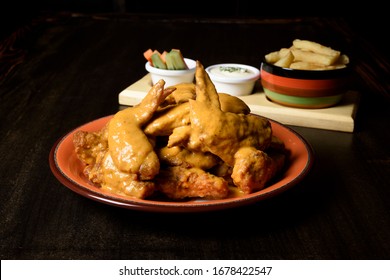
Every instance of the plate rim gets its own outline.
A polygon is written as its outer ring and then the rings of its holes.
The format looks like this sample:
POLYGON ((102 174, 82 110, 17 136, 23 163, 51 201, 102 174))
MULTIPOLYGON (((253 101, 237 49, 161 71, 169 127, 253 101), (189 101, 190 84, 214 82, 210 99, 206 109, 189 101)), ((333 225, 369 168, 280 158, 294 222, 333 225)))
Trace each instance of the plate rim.
POLYGON ((301 143, 305 149, 305 153, 307 160, 304 166, 292 180, 275 189, 270 189, 273 185, 267 187, 254 193, 238 197, 214 200, 201 200, 198 204, 194 199, 187 202, 163 201, 147 200, 122 196, 100 192, 98 186, 93 190, 75 181, 62 171, 59 165, 56 157, 62 143, 83 127, 112 117, 114 115, 108 115, 85 123, 71 130, 58 139, 53 145, 49 154, 49 162, 50 168, 53 174, 61 184, 76 193, 80 195, 98 202, 113 206, 129 209, 150 212, 200 212, 220 210, 239 207, 247 205, 273 197, 289 189, 303 180, 312 168, 314 163, 314 150, 310 143, 301 135, 293 129, 277 121, 267 118, 271 123, 271 125, 276 125, 286 130, 297 138, 301 143))

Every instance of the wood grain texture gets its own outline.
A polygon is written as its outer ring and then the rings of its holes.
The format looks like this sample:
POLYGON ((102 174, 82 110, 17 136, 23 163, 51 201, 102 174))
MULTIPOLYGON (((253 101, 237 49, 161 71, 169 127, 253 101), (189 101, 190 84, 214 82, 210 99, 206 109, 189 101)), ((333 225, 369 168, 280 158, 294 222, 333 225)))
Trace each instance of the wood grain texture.
POLYGON ((286 19, 217 20, 193 18, 144 17, 133 15, 68 15, 60 14, 40 18, 31 25, 29 31, 15 41, 23 54, 23 60, 5 74, 0 82, 0 187, 0 255, 1 259, 388 259, 390 255, 390 177, 390 153, 388 148, 390 115, 388 94, 390 75, 389 61, 343 19, 300 18, 286 19), (162 214, 131 211, 101 204, 80 196, 61 185, 51 173, 48 162, 48 155, 55 141, 72 129, 84 123, 116 112, 121 108, 118 103, 119 92, 145 75, 143 51, 149 48, 163 49, 180 48, 187 56, 200 60, 205 65, 227 62, 238 62, 259 67, 263 55, 289 43, 296 38, 306 38, 324 43, 351 55, 356 77, 355 89, 363 93, 361 105, 358 111, 355 132, 348 133, 293 126, 312 146, 315 152, 315 164, 311 172, 299 185, 276 197, 250 206, 210 213, 184 214, 162 214))

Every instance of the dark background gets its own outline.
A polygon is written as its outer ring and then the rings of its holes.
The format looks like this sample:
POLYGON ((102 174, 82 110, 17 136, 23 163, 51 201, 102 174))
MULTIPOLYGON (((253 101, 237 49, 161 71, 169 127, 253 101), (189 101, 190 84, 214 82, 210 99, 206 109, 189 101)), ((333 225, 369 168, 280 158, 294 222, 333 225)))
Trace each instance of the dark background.
POLYGON ((295 20, 304 16, 297 2, 261 2, 260 8, 251 6, 254 1, 223 1, 212 7, 205 1, 85 1, 2 0, 0 5, 1 37, 5 39, 4 65, 7 76, 0 84, 0 134, 2 138, 0 154, 1 202, 0 234, 2 259, 133 258, 141 259, 164 258, 284 259, 388 259, 390 250, 389 167, 388 139, 389 103, 377 98, 380 92, 390 97, 390 62, 377 52, 388 53, 388 15, 377 17, 372 9, 388 11, 376 6, 365 6, 366 11, 359 14, 356 3, 347 8, 328 2, 316 2, 307 6, 315 19, 295 20), (316 166, 300 187, 263 203, 230 211, 190 215, 159 215, 114 208, 82 198, 62 186, 49 170, 47 157, 54 142, 64 133, 85 122, 118 111, 117 93, 143 75, 144 58, 138 54, 157 40, 158 46, 170 46, 176 35, 183 39, 179 45, 190 57, 197 56, 208 65, 231 56, 230 52, 236 45, 241 52, 232 54, 245 63, 256 65, 262 53, 290 41, 297 34, 307 34, 328 42, 333 46, 347 47, 360 81, 367 85, 361 89, 363 97, 359 108, 356 132, 352 134, 298 127, 294 128, 312 144, 316 152, 316 166), (206 20, 199 24, 195 18, 212 18, 226 22, 232 20, 233 24, 221 24, 206 20), (218 39, 210 43, 214 51, 203 45, 215 33, 218 39), (190 17, 194 20, 168 20, 173 17, 190 17), (237 18, 242 19, 254 24, 235 24, 237 18), (345 18, 354 28, 348 28, 340 18, 345 18), (194 37, 203 40, 198 44, 191 44, 194 37), (335 21, 319 18, 337 16, 335 21), (242 38, 230 45, 233 37, 242 38), (221 43, 229 46, 223 50, 221 43))
POLYGON ((381 49, 385 51, 389 45, 383 26, 390 26, 386 17, 376 15, 388 10, 381 6, 385 3, 372 1, 359 3, 353 1, 352 6, 346 5, 341 1, 329 1, 311 2, 291 1, 287 2, 271 1, 233 0, 215 1, 205 0, 189 1, 177 0, 161 1, 151 0, 147 1, 129 0, 37 0, 33 1, 27 0, 5 0, 0 3, 0 40, 5 38, 18 28, 30 23, 35 18, 55 13, 70 13, 103 14, 107 13, 165 15, 171 17, 181 17, 232 18, 239 18, 246 19, 300 17, 304 16, 343 17, 358 29, 381 49))
MULTIPOLYGON (((342 17, 344 22, 350 25, 351 30, 358 31, 359 37, 368 42, 383 57, 390 59, 390 42, 387 35, 390 25, 388 17, 379 14, 387 11, 387 7, 383 7, 383 3, 373 1, 360 3, 356 2, 345 4, 341 1, 324 1, 316 2, 292 1, 287 2, 271 1, 233 0, 216 1, 210 0, 184 1, 173 0, 165 1, 147 0, 57 0, 5 0, 0 2, 0 45, 7 46, 16 40, 23 44, 22 39, 34 23, 53 17, 66 17, 78 15, 83 16, 92 14, 96 16, 112 15, 119 16, 144 16, 170 18, 183 18, 219 20, 258 20, 315 17, 342 17)), ((10 72, 9 68, 4 69, 0 66, 0 78, 10 72)), ((0 51, 0 63, 3 59, 0 51)))

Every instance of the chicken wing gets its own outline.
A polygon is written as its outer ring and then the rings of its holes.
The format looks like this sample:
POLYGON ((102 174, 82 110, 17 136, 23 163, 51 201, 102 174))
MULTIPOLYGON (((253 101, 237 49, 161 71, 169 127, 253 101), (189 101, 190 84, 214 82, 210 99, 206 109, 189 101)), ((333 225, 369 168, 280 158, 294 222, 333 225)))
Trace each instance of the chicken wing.
POLYGON ((165 99, 174 89, 164 90, 165 81, 161 80, 152 87, 141 103, 133 107, 130 107, 116 113, 109 123, 108 128, 108 141, 109 149, 113 161, 119 170, 125 172, 133 174, 139 174, 141 180, 151 180, 159 171, 159 160, 155 152, 152 144, 142 129, 142 127, 147 121, 151 119, 154 113, 165 99))
POLYGON ((158 149, 158 156, 162 162, 171 166, 182 166, 187 168, 194 167, 200 168, 204 170, 207 170, 212 168, 218 164, 220 160, 214 155, 210 153, 206 153, 193 151, 190 151, 180 146, 169 147, 166 146, 158 149))
POLYGON ((268 154, 262 151, 256 149, 252 147, 242 147, 234 154, 235 162, 232 171, 231 177, 234 183, 244 194, 248 194, 253 192, 253 191, 262 189, 265 185, 276 173, 277 168, 272 159, 268 154))
MULTIPOLYGON (((171 135, 175 128, 185 126, 190 126, 190 105, 188 101, 190 98, 178 104, 166 106, 156 112, 153 117, 146 125, 144 129, 145 134, 149 135, 158 136, 164 136, 171 135)), ((220 100, 221 106, 221 110, 225 112, 230 112, 238 114, 250 114, 250 109, 247 104, 237 97, 228 94, 222 93, 218 94, 220 100)), ((194 89, 195 91, 195 86, 196 85, 192 84, 194 89)), ((176 89, 170 96, 178 90, 176 89)), ((175 137, 176 135, 172 136, 175 137)))
POLYGON ((265 118, 254 115, 237 114, 229 112, 222 112, 220 105, 219 98, 214 85, 202 66, 198 60, 196 72, 196 91, 197 95, 196 100, 189 100, 191 109, 190 114, 191 127, 192 129, 188 145, 192 149, 199 149, 204 152, 211 152, 219 157, 230 166, 234 166, 234 155, 240 148, 249 146, 263 151, 270 143, 272 136, 272 129, 269 121, 265 118))
POLYGON ((217 199, 226 198, 229 194, 229 189, 227 181, 220 177, 211 174, 199 168, 186 168, 178 166, 162 169, 160 174, 156 176, 156 188, 168 197, 177 200, 177 199, 194 198, 217 199))
POLYGON ((171 135, 174 129, 181 126, 186 126, 190 124, 189 114, 190 108, 188 102, 186 102, 178 105, 174 105, 165 107, 157 112, 149 123, 147 123, 144 129, 145 134, 155 136, 166 136, 171 135))
POLYGON ((113 193, 123 194, 140 198, 144 198, 152 194, 155 191, 154 182, 150 181, 158 174, 160 167, 160 162, 157 155, 154 150, 154 145, 144 133, 142 127, 153 115, 159 106, 164 100, 174 89, 164 90, 165 81, 161 80, 153 86, 141 103, 133 107, 130 107, 116 113, 102 131, 98 132, 91 132, 79 131, 74 134, 74 144, 77 156, 85 163, 84 174, 88 177, 90 181, 113 193))
POLYGON ((95 132, 80 131, 76 131, 73 136, 73 143, 77 157, 85 164, 92 165, 90 164, 95 164, 98 154, 106 151, 108 147, 107 134, 107 126, 99 131, 95 132))
POLYGON ((138 178, 137 174, 133 174, 121 171, 117 168, 112 159, 108 147, 107 136, 107 129, 103 128, 101 131, 95 132, 77 131, 74 135, 74 144, 77 156, 85 165, 83 172, 88 179, 97 186, 110 192, 140 198, 145 198, 154 193, 155 189, 154 181, 143 181, 138 178))

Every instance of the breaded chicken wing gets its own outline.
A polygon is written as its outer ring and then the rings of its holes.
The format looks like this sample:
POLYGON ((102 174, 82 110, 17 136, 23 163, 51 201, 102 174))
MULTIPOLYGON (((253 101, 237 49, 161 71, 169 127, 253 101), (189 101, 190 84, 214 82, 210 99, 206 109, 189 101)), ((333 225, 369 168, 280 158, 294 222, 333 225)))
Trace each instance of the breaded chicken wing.
POLYGON ((231 177, 234 183, 244 194, 248 194, 253 192, 253 191, 262 189, 269 180, 276 174, 277 168, 276 164, 268 154, 262 151, 256 149, 252 147, 242 147, 234 154, 235 162, 232 171, 231 177))
POLYGON ((99 153, 106 151, 108 147, 107 134, 107 125, 104 128, 96 132, 76 131, 73 136, 73 143, 77 157, 85 164, 94 164, 99 153))
POLYGON ((156 178, 156 188, 168 197, 177 200, 177 199, 194 198, 219 199, 227 197, 229 193, 228 183, 222 178, 211 174, 199 168, 186 168, 178 166, 162 169, 160 174, 156 178))

